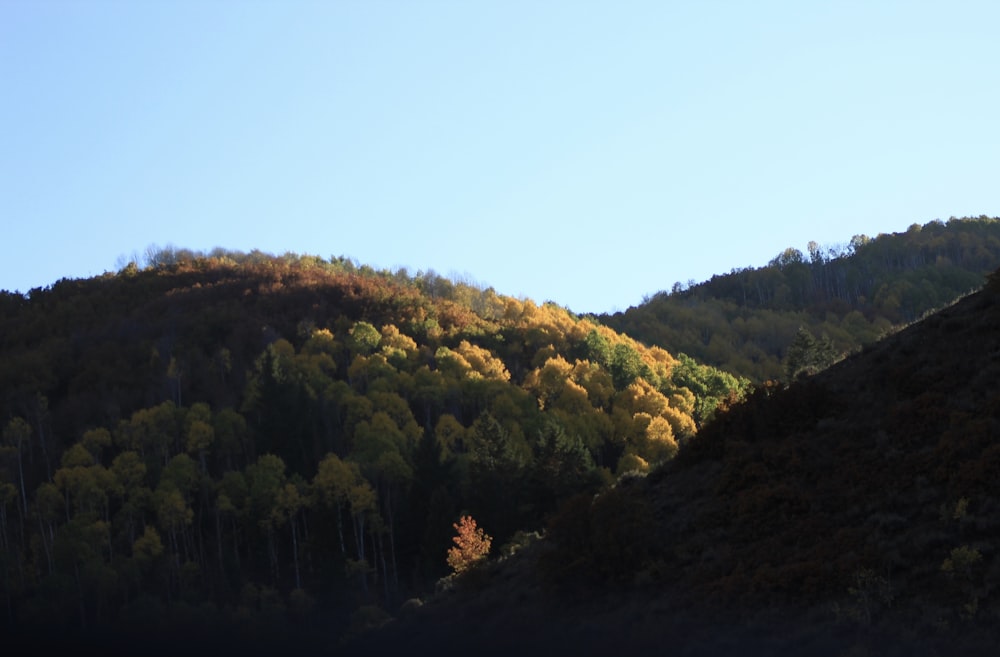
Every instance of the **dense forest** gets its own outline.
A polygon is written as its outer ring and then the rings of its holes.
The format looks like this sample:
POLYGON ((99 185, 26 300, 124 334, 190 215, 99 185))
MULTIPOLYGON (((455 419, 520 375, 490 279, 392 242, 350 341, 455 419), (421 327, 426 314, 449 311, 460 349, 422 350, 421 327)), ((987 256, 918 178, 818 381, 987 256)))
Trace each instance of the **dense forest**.
MULTIPOLYGON (((187 636, 249 654, 296 646, 326 653, 440 592, 497 589, 497 582, 556 592, 557 605, 640 589, 692 595, 666 603, 679 623, 700 602, 721 601, 724 610, 825 599, 865 627, 890 616, 881 567, 918 569, 918 578, 891 580, 912 624, 929 608, 938 627, 974 627, 996 608, 989 537, 995 526, 990 473, 996 401, 971 364, 991 364, 997 282, 943 312, 919 319, 983 284, 984 274, 1000 262, 1000 220, 982 217, 916 225, 903 234, 857 237, 844 249, 786 250, 765 268, 743 270, 666 293, 614 317, 578 316, 553 303, 538 304, 425 272, 378 271, 342 257, 157 248, 105 275, 0 296, 0 626, 31 641, 64 637, 69 647, 89 638, 108 653, 108 636, 167 655, 187 636), (892 482, 883 500, 868 484, 892 482)), ((534 596, 514 588, 491 595, 493 613, 534 596)), ((476 612, 466 598, 460 607, 440 607, 457 619, 476 612)), ((650 616, 630 603, 618 607, 637 623, 650 616)))
POLYGON ((0 292, 0 583, 3 625, 29 633, 80 635, 127 628, 138 637, 227 627, 259 646, 292 628, 300 638, 314 634, 326 640, 433 588, 450 571, 446 557, 460 516, 475 518, 501 552, 538 528, 564 498, 605 488, 626 472, 644 472, 669 459, 722 407, 741 398, 750 382, 639 342, 553 304, 536 304, 425 273, 376 271, 343 258, 216 251, 207 254, 169 248, 149 251, 144 266, 129 261, 118 271, 90 279, 64 280, 24 295, 0 292))
POLYGON ((544 537, 524 547, 512 558, 492 561, 460 588, 435 596, 414 613, 358 639, 350 648, 353 655, 393 654, 415 644, 432 654, 464 654, 471 644, 479 655, 542 654, 664 654, 698 657, 889 655, 931 657, 995 655, 1000 641, 1000 442, 1000 274, 997 270, 978 291, 811 376, 786 384, 769 382, 719 413, 669 461, 644 476, 625 476, 598 494, 569 497, 549 519, 544 537))
POLYGON ((980 287, 985 276, 1000 265, 1000 219, 983 216, 915 224, 903 233, 854 236, 847 245, 823 247, 811 241, 805 253, 788 247, 765 267, 736 269, 699 284, 675 284, 669 292, 661 292, 625 312, 599 317, 600 322, 647 344, 660 346, 678 357, 687 356, 759 383, 769 380, 788 380, 800 372, 811 373, 860 348, 980 287))

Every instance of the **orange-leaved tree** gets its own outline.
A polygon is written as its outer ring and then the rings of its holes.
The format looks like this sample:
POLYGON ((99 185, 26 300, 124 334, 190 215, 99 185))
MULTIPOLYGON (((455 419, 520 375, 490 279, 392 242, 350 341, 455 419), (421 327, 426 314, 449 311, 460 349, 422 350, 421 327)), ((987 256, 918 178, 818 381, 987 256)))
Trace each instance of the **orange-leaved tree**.
POLYGON ((456 545, 448 549, 447 562, 456 574, 461 574, 486 558, 491 548, 492 537, 485 533, 471 516, 463 515, 457 523, 452 524, 458 533, 452 539, 456 545))

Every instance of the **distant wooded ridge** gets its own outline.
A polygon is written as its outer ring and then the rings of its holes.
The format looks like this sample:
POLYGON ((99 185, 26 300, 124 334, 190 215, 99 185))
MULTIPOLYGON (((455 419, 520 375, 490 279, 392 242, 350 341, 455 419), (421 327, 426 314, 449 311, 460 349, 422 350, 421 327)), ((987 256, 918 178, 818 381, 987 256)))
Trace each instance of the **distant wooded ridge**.
POLYGON ((675 354, 685 354, 726 371, 757 381, 788 378, 787 350, 803 327, 816 339, 828 338, 838 353, 848 353, 873 342, 897 326, 905 325, 983 286, 986 276, 1000 265, 1000 219, 982 216, 974 218, 954 218, 911 225, 906 232, 853 237, 845 246, 823 248, 811 241, 806 253, 788 247, 763 267, 735 269, 699 284, 675 284, 671 290, 655 294, 640 305, 619 313, 598 316, 602 322, 647 344, 660 346, 675 354))

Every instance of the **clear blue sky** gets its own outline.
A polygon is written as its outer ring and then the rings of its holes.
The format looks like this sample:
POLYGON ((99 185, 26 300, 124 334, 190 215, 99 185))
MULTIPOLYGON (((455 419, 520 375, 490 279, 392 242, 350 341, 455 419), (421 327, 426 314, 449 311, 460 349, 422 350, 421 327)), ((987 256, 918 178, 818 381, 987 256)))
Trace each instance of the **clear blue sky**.
POLYGON ((989 1, 686 2, 613 0, 380 0, 117 0, 0 0, 0 289, 27 291, 59 280, 99 275, 151 244, 349 257, 378 268, 428 270, 493 286, 499 293, 553 301, 579 312, 621 311, 677 281, 704 280, 737 267, 761 266, 785 248, 846 243, 855 234, 877 235, 952 216, 1000 215, 1000 53, 997 49, 1000 3, 989 1))

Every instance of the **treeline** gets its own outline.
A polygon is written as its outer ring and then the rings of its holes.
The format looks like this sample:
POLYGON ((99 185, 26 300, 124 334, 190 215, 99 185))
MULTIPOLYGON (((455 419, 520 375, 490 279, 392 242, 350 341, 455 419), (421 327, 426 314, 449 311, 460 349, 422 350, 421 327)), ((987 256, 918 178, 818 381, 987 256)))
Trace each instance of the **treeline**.
POLYGON ((805 253, 793 248, 786 249, 765 267, 736 269, 700 284, 675 284, 670 292, 661 292, 623 313, 600 317, 602 322, 645 343, 661 347, 758 382, 789 378, 788 350, 803 328, 813 339, 829 341, 838 353, 849 353, 880 338, 895 327, 909 323, 983 286, 986 275, 1000 265, 1000 219, 984 216, 914 224, 905 232, 874 236, 855 235, 847 245, 823 247, 811 241, 805 253))
POLYGON ((310 625, 320 612, 347 625, 352 611, 370 604, 390 608, 429 589, 445 573, 454 522, 469 513, 503 546, 520 530, 540 528, 561 499, 607 485, 623 472, 644 471, 670 458, 723 401, 739 398, 750 383, 657 347, 650 347, 552 304, 539 305, 429 274, 375 271, 342 258, 217 251, 207 254, 165 249, 98 278, 64 281, 23 294, 0 293, 0 572, 5 624, 12 627, 205 627, 224 622, 252 631, 287 624, 310 625))

